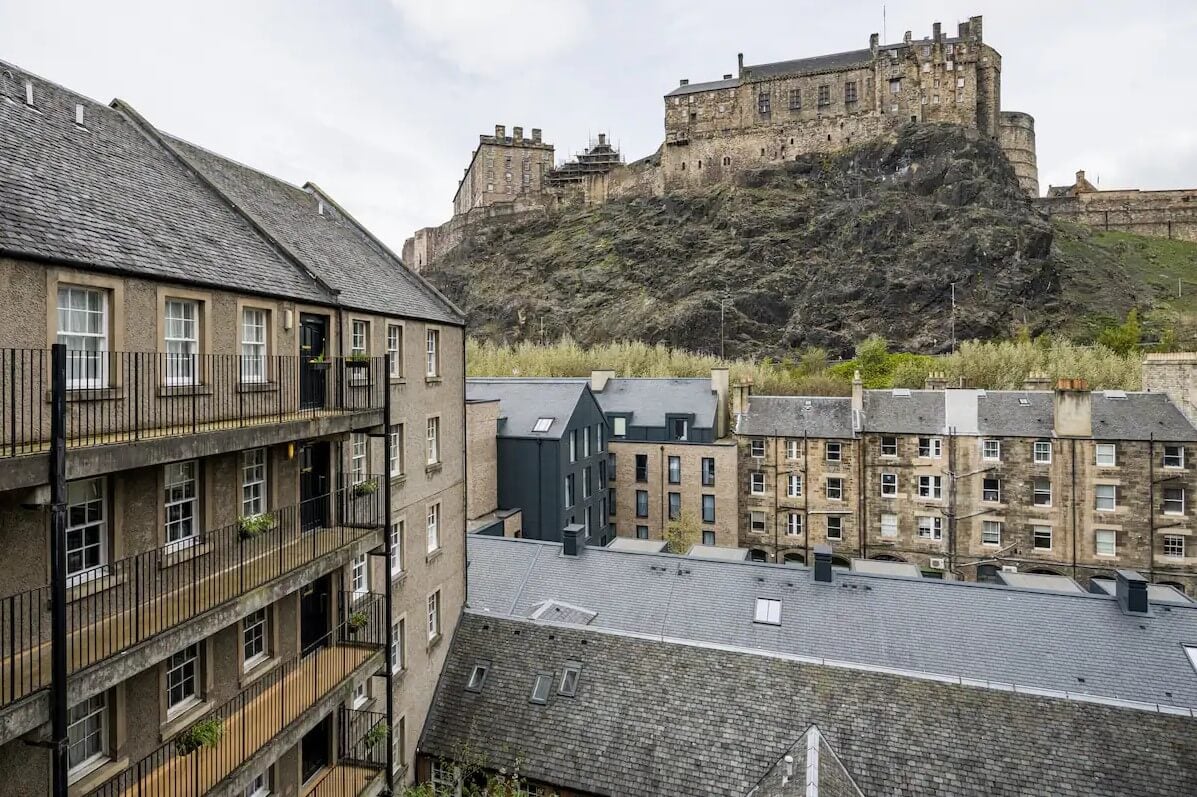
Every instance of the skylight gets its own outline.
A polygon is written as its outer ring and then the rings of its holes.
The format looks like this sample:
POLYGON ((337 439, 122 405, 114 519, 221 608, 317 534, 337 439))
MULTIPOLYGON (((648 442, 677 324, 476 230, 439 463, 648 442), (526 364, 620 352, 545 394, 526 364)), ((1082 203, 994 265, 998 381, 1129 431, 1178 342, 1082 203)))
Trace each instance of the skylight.
POLYGON ((558 690, 558 694, 563 696, 572 697, 576 695, 581 666, 580 662, 567 662, 564 667, 558 690))
POLYGON ((480 692, 484 684, 489 668, 489 662, 479 662, 474 665, 468 680, 466 687, 466 691, 480 692))
POLYGON ((763 624, 780 625, 780 621, 781 601, 777 599, 757 598, 755 611, 754 622, 763 624))
POLYGON ((1107 399, 1116 400, 1125 400, 1127 397, 1127 392, 1120 390, 1108 390, 1103 393, 1107 399))
POLYGON ((1023 406, 1029 406, 1030 402, 1028 398, 1024 397, 1020 397, 1018 400, 1019 404, 1023 406))
POLYGON ((894 388, 892 392, 893 397, 907 398, 911 396, 911 391, 907 388, 894 388))
POLYGON ((548 417, 542 417, 537 419, 533 428, 533 432, 547 432, 554 422, 554 418, 548 417))
POLYGON ((530 697, 530 702, 538 704, 547 704, 547 702, 552 682, 552 675, 542 673, 537 674, 530 697))
POLYGON ((1185 645, 1184 650, 1195 670, 1197 670, 1197 645, 1185 645))

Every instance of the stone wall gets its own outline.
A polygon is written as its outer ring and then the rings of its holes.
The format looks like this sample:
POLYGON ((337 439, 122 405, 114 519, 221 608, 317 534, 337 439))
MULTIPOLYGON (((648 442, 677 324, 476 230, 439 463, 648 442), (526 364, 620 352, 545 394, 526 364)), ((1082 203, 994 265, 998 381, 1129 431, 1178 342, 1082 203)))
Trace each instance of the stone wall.
POLYGON ((1197 426, 1197 353, 1192 352, 1146 353, 1142 365, 1142 386, 1145 391, 1165 393, 1190 422, 1197 426))
POLYGON ((1085 225, 1103 231, 1111 230, 1164 238, 1197 242, 1197 189, 1146 191, 1131 189, 1104 191, 1081 192, 1071 196, 1046 197, 1038 200, 1036 204, 1050 216, 1085 225))
POLYGON ((544 175, 554 166, 554 146, 542 142, 539 129, 533 128, 531 138, 524 138, 522 127, 513 127, 513 136, 507 136, 504 125, 496 125, 493 137, 483 134, 454 196, 454 215, 458 216, 478 207, 484 207, 501 202, 510 202, 523 195, 537 195, 542 192, 544 175))
POLYGON ((402 263, 417 274, 429 264, 446 255, 460 245, 473 225, 490 219, 520 216, 525 214, 542 213, 555 201, 547 193, 537 196, 523 196, 515 200, 475 208, 461 215, 456 215, 449 221, 436 227, 427 227, 416 231, 413 236, 405 241, 401 254, 402 263))
POLYGON ((999 128, 999 143, 1013 166, 1021 187, 1029 196, 1038 198, 1039 194, 1035 130, 1033 117, 1026 113, 1002 111, 1000 115, 999 128))

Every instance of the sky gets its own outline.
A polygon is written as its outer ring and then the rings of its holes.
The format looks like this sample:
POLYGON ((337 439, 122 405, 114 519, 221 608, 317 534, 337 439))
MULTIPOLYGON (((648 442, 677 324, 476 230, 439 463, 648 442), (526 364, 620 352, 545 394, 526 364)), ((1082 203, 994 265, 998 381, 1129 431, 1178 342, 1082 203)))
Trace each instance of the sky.
POLYGON ((0 0, 0 58, 100 101, 122 98, 159 128, 299 185, 310 180, 328 192, 397 251, 416 228, 440 224, 451 216, 453 193, 481 133, 492 133, 495 124, 542 128, 559 161, 575 153, 599 132, 608 132, 629 162, 654 151, 663 137, 663 95, 685 78, 698 83, 735 71, 738 51, 748 65, 866 47, 872 31, 895 43, 909 28, 916 39, 929 35, 935 20, 954 33, 956 22, 983 13, 985 40, 1003 55, 1002 108, 1030 113, 1036 118, 1040 186, 1071 183, 1078 168, 1103 188, 1185 188, 1197 186, 1197 84, 1188 48, 1197 38, 1197 2, 1190 0, 893 0, 885 3, 860 0, 720 0, 221 0, 0 0))

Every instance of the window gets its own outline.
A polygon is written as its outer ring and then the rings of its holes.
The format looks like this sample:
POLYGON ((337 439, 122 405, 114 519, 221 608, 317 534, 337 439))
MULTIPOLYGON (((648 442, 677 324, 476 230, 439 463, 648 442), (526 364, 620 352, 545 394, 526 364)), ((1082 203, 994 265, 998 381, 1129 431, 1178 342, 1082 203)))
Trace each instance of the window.
POLYGON ((918 476, 918 497, 936 500, 942 499, 942 477, 938 476, 918 476))
POLYGON ((986 461, 1001 461, 1001 448, 1000 441, 996 440, 987 439, 982 441, 982 458, 986 461))
POLYGON ((1094 487, 1095 493, 1095 507, 1097 511, 1114 511, 1116 508, 1116 503, 1117 489, 1115 485, 1098 485, 1094 487))
POLYGON ((788 90, 788 106, 790 110, 800 110, 802 106, 801 99, 801 90, 797 88, 793 88, 788 90))
POLYGON ((798 512, 789 512, 787 516, 787 522, 786 533, 793 536, 801 534, 803 529, 803 515, 798 512))
POLYGON ((392 743, 394 767, 396 772, 405 769, 407 765, 406 752, 406 720, 405 716, 400 716, 397 723, 397 729, 392 743))
POLYGON ((789 460, 796 460, 800 458, 800 441, 793 439, 788 439, 786 442, 786 458, 789 460))
POLYGON ((267 465, 266 448, 251 449, 244 452, 242 458, 242 495, 241 516, 246 517, 262 513, 266 510, 266 473, 267 465))
POLYGON ((439 524, 441 509, 441 504, 439 502, 429 505, 427 511, 426 521, 427 541, 427 553, 433 553, 441 547, 441 542, 439 530, 439 524))
POLYGON ((269 797, 271 790, 271 769, 267 768, 265 771, 258 773, 245 789, 243 793, 244 797, 269 797))
POLYGON ((249 383, 263 383, 267 378, 266 357, 267 312, 261 309, 243 308, 242 313, 241 346, 241 381, 249 383))
POLYGON ((369 682, 366 681, 355 685, 352 697, 352 708, 358 709, 365 705, 369 700, 369 682))
POLYGON ((590 498, 592 493, 592 470, 591 466, 584 466, 582 473, 582 497, 584 500, 590 498))
POLYGON ((817 91, 817 104, 821 107, 830 105, 830 86, 826 84, 822 85, 819 85, 817 91))
POLYGON ((532 431, 538 433, 543 433, 549 431, 554 421, 554 418, 546 417, 539 417, 535 423, 532 431))
POLYGON ((1116 444, 1108 443, 1110 444, 1096 444, 1096 465, 1103 467, 1111 467, 1116 466, 1116 444))
POLYGON ((647 491, 637 489, 635 498, 636 504, 636 516, 640 518, 648 517, 648 495, 647 491))
POLYGON ((942 517, 934 516, 917 516, 917 536, 922 539, 942 540, 942 517))
POLYGON ((536 675, 530 697, 529 702, 542 705, 547 703, 553 680, 552 675, 542 673, 536 675))
POLYGON ((427 464, 432 465, 439 464, 440 460, 439 455, 439 417, 432 417, 427 419, 427 464))
POLYGON ((928 437, 918 437, 918 457, 923 458, 930 458, 937 459, 941 457, 942 447, 942 441, 940 438, 928 437))
POLYGON ((199 701, 200 653, 199 645, 195 644, 180 651, 169 658, 166 663, 166 689, 168 713, 176 713, 199 701))
POLYGON ((1184 447, 1179 445, 1167 445, 1164 447, 1163 464, 1164 468, 1184 468, 1184 447))
POLYGON ((1001 503, 1001 480, 996 477, 985 477, 982 482, 982 501, 986 502, 997 503, 1001 503))
POLYGON ((843 500, 843 479, 836 477, 827 478, 825 489, 826 497, 830 500, 840 501, 843 500))
POLYGON ((108 317, 108 293, 101 290, 64 286, 57 289, 57 342, 67 347, 67 375, 68 387, 72 389, 98 388, 107 386, 108 317))
POLYGON ((714 458, 707 458, 703 457, 701 463, 702 474, 701 476, 702 486, 715 486, 715 462, 714 458))
POLYGON ((391 554, 391 571, 394 576, 403 572, 404 559, 403 548, 404 550, 405 521, 403 518, 392 522, 390 530, 391 554))
POLYGON ((716 544, 715 532, 711 530, 702 530, 702 544, 712 546, 716 544))
POLYGON ((390 453, 389 470, 392 478, 404 475, 405 465, 404 449, 405 441, 405 433, 404 424, 400 423, 392 427, 390 433, 390 453))
POLYGON ((388 368, 388 373, 391 378, 401 378, 403 374, 403 326, 391 324, 387 326, 386 347, 386 352, 388 368))
POLYGON ((198 301, 169 299, 165 303, 165 311, 164 320, 166 356, 165 361, 165 384, 170 385, 189 385, 196 383, 196 360, 198 353, 198 318, 199 310, 198 301))
POLYGON ((581 664, 576 662, 569 662, 564 665, 558 689, 558 694, 567 697, 573 697, 576 695, 578 684, 580 677, 581 664))
POLYGON ((750 530, 755 533, 764 533, 766 529, 765 513, 762 511, 751 511, 749 516, 750 530))
POLYGON ((440 591, 438 590, 428 596, 427 603, 427 633, 429 641, 437 639, 441 633, 440 602, 440 591))
POLYGON ((1037 441, 1034 444, 1033 457, 1035 464, 1050 464, 1052 460, 1052 446, 1050 441, 1037 441))
POLYGON ((584 427, 579 431, 581 432, 583 448, 582 455, 584 459, 589 457, 591 453, 590 427, 584 427))
POLYGON ((426 332, 426 377, 432 378, 439 375, 439 330, 429 328, 426 332))
POLYGON ((622 437, 626 436, 626 427, 627 421, 626 417, 617 417, 612 417, 612 422, 613 436, 618 437, 622 437))
POLYGON ((764 473, 758 472, 752 472, 750 475, 750 493, 754 495, 760 495, 765 493, 765 480, 764 473))
POLYGON ((489 662, 480 662, 475 664, 471 671, 465 688, 467 691, 480 692, 484 686, 485 680, 489 670, 489 662))
POLYGON ((681 466, 680 457, 676 456, 668 456, 668 480, 670 484, 681 484, 681 466))
POLYGON ((361 320, 353 320, 351 328, 351 354, 361 356, 366 356, 369 338, 369 327, 368 322, 361 320))
POLYGON ((761 598, 757 598, 755 606, 754 622, 758 623, 774 625, 780 625, 780 621, 781 601, 777 599, 761 598))
POLYGON ((896 473, 881 473, 881 497, 896 497, 898 490, 898 477, 896 473))
POLYGON ((596 446, 596 451, 601 452, 604 448, 604 434, 605 424, 601 422, 595 426, 596 446))
POLYGON ((568 437, 569 453, 569 462, 573 463, 577 462, 577 454, 578 450, 577 441, 577 430, 570 430, 568 437))
POLYGON ((354 432, 351 436, 351 479, 355 486, 366 481, 367 470, 368 439, 366 434, 354 432))
POLYGON ((85 700, 71 707, 68 716, 68 765, 70 775, 75 776, 91 769, 100 762, 109 759, 109 739, 107 693, 102 693, 85 700))
POLYGON ((1116 532, 1113 530, 1107 530, 1099 529, 1095 531, 1095 553, 1099 556, 1116 556, 1116 532))
POLYGON ((245 617, 242 622, 243 632, 243 670, 247 672, 268 657, 268 608, 262 608, 245 617))
POLYGON ((1045 525, 1032 525, 1032 530, 1033 548, 1039 550, 1050 550, 1052 547, 1052 527, 1045 525))
POLYGON ((393 672, 401 672, 405 670, 407 666, 406 651, 406 621, 404 617, 392 626, 392 647, 390 653, 391 668, 393 672))
POLYGON ((1185 493, 1184 488, 1172 487, 1165 487, 1162 492, 1163 494, 1163 513, 1167 515, 1185 515, 1185 493))
POLYGON ((1001 544, 1002 523, 998 521, 989 521, 987 520, 982 522, 981 541, 983 545, 993 546, 997 546, 1001 544))
POLYGON ((839 541, 843 539, 843 517, 839 515, 829 515, 826 520, 827 530, 826 535, 828 540, 839 541))
POLYGON ((350 588, 355 599, 364 596, 369 590, 369 581, 368 554, 361 554, 353 558, 350 565, 350 588))
POLYGON ((889 81, 890 93, 895 95, 900 94, 901 90, 901 78, 894 78, 889 81))
POLYGON ((576 503, 575 498, 575 474, 567 474, 565 478, 564 487, 564 504, 566 508, 572 507, 576 503))
POLYGON ((880 520, 880 533, 882 538, 894 538, 898 536, 898 515, 890 513, 882 513, 880 520))
POLYGON ((1180 535, 1164 535, 1163 540, 1163 553, 1165 557, 1172 558, 1185 558, 1185 537, 1180 535))
POLYGON ((857 85, 856 81, 846 81, 844 88, 844 97, 846 103, 852 103, 857 101, 857 85))
POLYGON ((680 493, 674 492, 668 492, 668 516, 669 520, 676 520, 680 519, 681 513, 681 497, 680 493))
POLYGON ((637 539, 649 539, 649 530, 647 526, 641 525, 636 525, 636 535, 637 539))
POLYGON ((702 497, 702 522, 707 523, 715 523, 715 495, 704 494, 702 497))
POLYGON ((800 497, 802 494, 802 475, 799 473, 792 473, 787 475, 787 497, 800 497))
POLYGON ((837 462, 841 461, 842 453, 841 443, 837 442, 827 442, 825 445, 825 459, 829 462, 837 462))
POLYGON ((164 468, 165 496, 165 524, 166 540, 169 549, 173 550, 191 545, 195 542, 199 534, 198 521, 198 494, 196 480, 197 461, 193 460, 185 462, 168 464, 164 468))
POLYGON ((688 420, 683 418, 671 418, 670 423, 671 439, 678 441, 686 441, 688 438, 688 420))
POLYGON ((754 439, 750 441, 750 455, 754 458, 765 458, 765 441, 762 439, 754 439))
POLYGON ((768 92, 760 92, 758 95, 758 113, 762 115, 766 115, 770 114, 770 96, 768 92))
POLYGON ((881 456, 886 457, 897 457, 897 438, 893 436, 885 436, 881 438, 881 456))
POLYGON ((67 516, 65 534, 65 548, 67 575, 71 585, 102 576, 107 572, 107 539, 105 481, 102 477, 68 483, 67 493, 67 516))
POLYGON ((1035 477, 1033 481, 1033 505, 1048 507, 1052 505, 1052 489, 1050 479, 1046 477, 1035 477))

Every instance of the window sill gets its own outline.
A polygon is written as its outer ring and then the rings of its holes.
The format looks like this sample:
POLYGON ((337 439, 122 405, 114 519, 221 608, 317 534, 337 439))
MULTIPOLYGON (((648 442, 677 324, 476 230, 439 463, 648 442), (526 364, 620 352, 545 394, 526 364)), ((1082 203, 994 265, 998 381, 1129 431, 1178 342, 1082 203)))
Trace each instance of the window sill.
POLYGON ((73 603, 96 595, 125 583, 126 579, 124 575, 118 576, 110 575, 106 572, 105 574, 81 581, 73 585, 68 585, 67 594, 67 603, 73 603))
POLYGON ((425 468, 425 472, 427 476, 435 475, 443 469, 443 463, 439 462, 427 464, 425 468))
POLYGON ((258 661, 248 670, 242 669, 239 678, 239 687, 243 688, 254 682, 263 676, 275 670, 281 665, 282 661, 278 656, 271 656, 258 661))
POLYGON ((430 563, 437 559, 442 555, 444 550, 442 546, 432 551, 427 553, 425 559, 426 563, 430 563))
POLYGON ((170 543, 162 547, 159 562, 159 569, 165 569, 179 565, 196 558, 206 555, 210 551, 210 546, 207 542, 197 541, 196 543, 171 551, 167 550, 172 546, 178 545, 178 543, 170 543))
POLYGON ((236 389, 237 393, 250 393, 277 392, 279 387, 277 382, 263 381, 265 382, 239 382, 236 389))
POLYGON ((203 700, 195 699, 173 711, 168 710, 166 721, 161 724, 160 729, 161 741, 164 742, 182 730, 203 714, 210 708, 210 704, 203 700))
POLYGON ((441 376, 425 376, 425 382, 427 385, 438 384, 442 383, 443 379, 441 376))
POLYGON ((213 395, 213 389, 211 385, 197 384, 159 385, 157 392, 158 397, 201 396, 213 395))
POLYGON ((98 762, 90 768, 76 775, 68 787, 68 797, 79 797, 89 793, 116 774, 128 768, 130 762, 127 756, 116 759, 109 759, 98 762))
POLYGON ((402 487, 406 482, 407 478, 406 473, 402 473, 392 477, 391 480, 392 487, 402 487))
POLYGON ((399 586, 403 584, 407 578, 408 572, 407 570, 396 571, 392 571, 391 580, 394 585, 399 586))
POLYGON ((430 652, 439 645, 443 638, 443 633, 437 633, 434 637, 430 638, 427 643, 426 650, 430 652))
MULTIPOLYGON (((66 402, 71 403, 97 401, 120 400, 125 398, 124 388, 119 386, 111 386, 109 387, 85 388, 68 388, 66 392, 66 402)), ((52 391, 46 391, 44 397, 45 403, 49 404, 52 400, 52 391)))
POLYGON ((406 385, 408 380, 404 377, 391 375, 388 379, 389 379, 389 384, 393 386, 398 385, 406 385))

